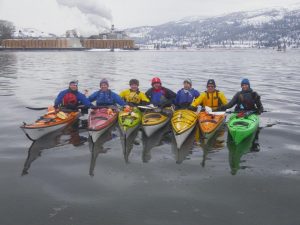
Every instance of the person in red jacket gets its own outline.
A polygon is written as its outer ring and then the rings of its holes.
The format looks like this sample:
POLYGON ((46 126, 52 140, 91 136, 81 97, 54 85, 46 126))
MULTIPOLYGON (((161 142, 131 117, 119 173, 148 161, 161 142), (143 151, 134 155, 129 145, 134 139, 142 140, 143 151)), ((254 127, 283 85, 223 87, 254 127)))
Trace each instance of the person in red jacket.
POLYGON ((152 88, 151 88, 145 93, 148 98, 149 98, 151 103, 156 106, 162 107, 171 106, 174 102, 176 97, 176 93, 175 93, 169 89, 162 86, 162 84, 160 78, 156 77, 154 77, 151 82, 152 88))

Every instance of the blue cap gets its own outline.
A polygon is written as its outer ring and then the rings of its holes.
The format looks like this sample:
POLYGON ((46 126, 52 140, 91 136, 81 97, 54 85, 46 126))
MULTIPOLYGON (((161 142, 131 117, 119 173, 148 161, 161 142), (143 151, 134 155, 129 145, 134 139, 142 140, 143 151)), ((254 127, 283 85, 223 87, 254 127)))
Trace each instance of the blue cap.
POLYGON ((249 85, 250 88, 250 83, 248 79, 244 78, 241 82, 241 87, 244 83, 245 84, 249 85))

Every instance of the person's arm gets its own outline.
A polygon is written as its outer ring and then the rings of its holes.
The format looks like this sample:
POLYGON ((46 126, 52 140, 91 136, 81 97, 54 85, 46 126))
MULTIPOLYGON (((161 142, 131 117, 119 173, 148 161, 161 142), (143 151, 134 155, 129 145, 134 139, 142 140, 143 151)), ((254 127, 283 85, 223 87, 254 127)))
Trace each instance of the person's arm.
POLYGON ((84 94, 80 93, 78 93, 78 99, 84 106, 89 108, 89 107, 93 106, 89 100, 84 94))
POLYGON ((95 101, 97 99, 98 91, 95 92, 91 95, 88 97, 88 100, 91 102, 95 101))
POLYGON ((57 108, 59 107, 60 104, 61 106, 63 98, 66 93, 66 90, 63 91, 61 91, 56 98, 54 102, 54 107, 57 108))
POLYGON ((181 90, 179 90, 176 95, 176 97, 174 103, 177 107, 179 103, 180 94, 181 90))
POLYGON ((194 98, 198 98, 200 95, 200 93, 196 90, 194 88, 194 98))
POLYGON ((151 95, 152 89, 151 88, 149 89, 145 92, 145 94, 148 98, 150 101, 151 103, 151 95))
POLYGON ((141 102, 140 100, 140 104, 142 105, 146 105, 150 103, 150 102, 149 98, 144 94, 146 93, 140 92, 139 94, 141 102))
POLYGON ((124 100, 118 95, 116 93, 112 92, 111 95, 112 93, 112 97, 113 99, 118 105, 123 106, 126 104, 124 100))
POLYGON ((235 95, 228 104, 225 105, 218 108, 219 109, 223 111, 224 110, 228 109, 232 107, 238 103, 238 99, 240 94, 240 92, 237 92, 235 95))
POLYGON ((261 101, 261 97, 256 93, 255 103, 257 107, 258 111, 259 114, 263 112, 264 109, 262 104, 261 101))
POLYGON ((176 93, 171 90, 167 88, 165 88, 166 92, 166 95, 168 96, 166 96, 168 99, 173 101, 173 99, 174 101, 176 97, 176 93))
POLYGON ((197 106, 201 105, 205 96, 205 92, 201 93, 203 94, 199 94, 201 95, 195 99, 191 104, 191 106, 196 108, 197 106))
POLYGON ((221 102, 222 105, 226 105, 228 103, 227 99, 224 94, 223 92, 219 92, 219 98, 221 102))
POLYGON ((123 100, 126 100, 126 98, 125 98, 127 90, 123 90, 125 91, 121 91, 119 95, 123 100))

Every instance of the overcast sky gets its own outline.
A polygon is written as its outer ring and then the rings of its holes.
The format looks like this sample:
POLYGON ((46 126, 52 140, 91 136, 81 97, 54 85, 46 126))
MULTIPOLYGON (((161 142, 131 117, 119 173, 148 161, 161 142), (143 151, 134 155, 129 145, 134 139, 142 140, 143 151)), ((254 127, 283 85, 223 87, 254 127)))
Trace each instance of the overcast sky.
POLYGON ((96 33, 105 27, 109 27, 113 23, 118 28, 125 28, 146 25, 156 25, 190 16, 209 16, 218 15, 231 12, 273 7, 289 7, 295 4, 300 7, 300 0, 205 0, 0 0, 0 19, 4 19, 12 21, 17 27, 33 27, 41 30, 58 34, 62 34, 68 29, 78 28, 82 33, 96 33))

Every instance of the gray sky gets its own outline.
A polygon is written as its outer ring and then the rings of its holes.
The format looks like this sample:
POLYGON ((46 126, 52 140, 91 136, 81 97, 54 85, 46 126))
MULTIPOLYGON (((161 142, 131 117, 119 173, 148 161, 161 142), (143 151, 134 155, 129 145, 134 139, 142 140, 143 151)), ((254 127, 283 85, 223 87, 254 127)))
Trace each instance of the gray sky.
POLYGON ((4 19, 12 21, 17 27, 29 27, 36 28, 43 31, 59 34, 63 34, 68 29, 77 28, 82 34, 87 33, 96 33, 104 27, 109 27, 113 22, 117 28, 123 28, 146 25, 156 25, 190 16, 209 16, 218 15, 230 12, 250 10, 277 6, 282 7, 289 7, 295 3, 300 7, 300 0, 205 0, 112 0, 0 0, 0 19, 4 19))

